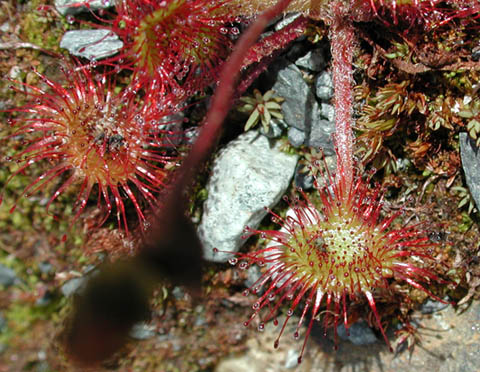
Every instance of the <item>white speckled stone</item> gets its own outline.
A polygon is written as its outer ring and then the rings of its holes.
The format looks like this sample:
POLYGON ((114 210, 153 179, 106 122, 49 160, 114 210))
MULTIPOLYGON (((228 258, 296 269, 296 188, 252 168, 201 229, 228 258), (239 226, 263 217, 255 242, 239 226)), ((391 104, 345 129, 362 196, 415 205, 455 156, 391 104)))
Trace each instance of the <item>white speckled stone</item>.
POLYGON ((75 30, 66 32, 62 38, 59 46, 68 50, 73 55, 91 60, 96 60, 108 57, 114 55, 123 47, 123 43, 116 34, 109 30, 105 29, 93 29, 89 30, 75 30))
POLYGON ((237 252, 244 242, 242 236, 245 225, 255 229, 266 214, 264 206, 272 207, 277 203, 288 187, 294 172, 297 161, 297 156, 289 155, 279 150, 278 145, 274 145, 272 141, 255 131, 248 131, 227 145, 215 161, 212 175, 207 186, 208 197, 204 205, 202 220, 198 229, 199 235, 204 247, 204 257, 208 260, 218 262, 224 262, 233 256, 229 253, 213 252, 213 247, 222 251, 237 252))
POLYGON ((101 9, 105 9, 111 7, 115 5, 115 0, 55 0, 54 4, 59 13, 63 15, 67 15, 76 14, 89 11, 89 9, 93 11, 101 9))

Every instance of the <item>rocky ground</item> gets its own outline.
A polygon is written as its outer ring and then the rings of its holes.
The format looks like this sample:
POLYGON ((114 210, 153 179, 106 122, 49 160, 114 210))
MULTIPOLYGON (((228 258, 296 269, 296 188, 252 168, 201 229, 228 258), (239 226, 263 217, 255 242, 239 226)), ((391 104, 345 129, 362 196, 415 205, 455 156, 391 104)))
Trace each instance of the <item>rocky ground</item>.
POLYGON ((299 343, 287 334, 278 350, 273 349, 273 343, 279 330, 271 324, 261 333, 247 340, 248 351, 241 355, 229 357, 221 361, 215 369, 215 372, 255 372, 266 371, 270 372, 305 371, 326 372, 335 371, 386 372, 404 370, 428 371, 433 370, 444 372, 477 371, 480 358, 479 348, 480 344, 480 308, 477 302, 466 308, 456 311, 451 307, 429 314, 417 314, 420 326, 417 335, 421 341, 414 348, 397 353, 390 353, 382 340, 376 339, 365 325, 357 330, 356 334, 352 331, 351 337, 355 337, 355 344, 345 338, 340 342, 338 350, 334 352, 331 338, 323 339, 322 330, 317 330, 317 333, 309 343, 307 356, 302 364, 298 366, 299 343))

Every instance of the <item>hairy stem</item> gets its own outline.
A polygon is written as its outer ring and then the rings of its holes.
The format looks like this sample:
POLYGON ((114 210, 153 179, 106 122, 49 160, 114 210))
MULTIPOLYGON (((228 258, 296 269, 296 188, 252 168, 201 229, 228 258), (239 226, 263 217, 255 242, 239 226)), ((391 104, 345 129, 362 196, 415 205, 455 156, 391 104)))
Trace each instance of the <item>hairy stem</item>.
MULTIPOLYGON (((234 92, 235 83, 248 52, 270 20, 279 14, 287 7, 291 0, 280 0, 275 6, 261 14, 240 39, 237 43, 235 49, 223 67, 219 79, 219 84, 214 96, 203 127, 198 138, 178 171, 178 177, 170 189, 168 193, 160 195, 158 202, 159 207, 155 216, 154 226, 151 230, 151 233, 144 236, 143 253, 147 255, 159 253, 158 242, 162 242, 163 245, 168 246, 170 241, 175 241, 174 232, 178 230, 178 226, 185 224, 186 196, 186 191, 191 185, 203 163, 210 153, 217 138, 224 119, 228 112, 234 92)), ((182 247, 187 255, 192 253, 188 250, 195 250, 192 244, 182 247)))
POLYGON ((335 1, 332 8, 332 15, 329 35, 331 44, 332 62, 332 71, 335 94, 335 112, 336 128, 335 137, 337 153, 337 174, 342 177, 348 191, 353 181, 353 138, 351 126, 352 122, 352 105, 353 103, 352 92, 353 70, 352 65, 355 38, 354 29, 352 22, 346 15, 346 11, 342 1, 335 1))

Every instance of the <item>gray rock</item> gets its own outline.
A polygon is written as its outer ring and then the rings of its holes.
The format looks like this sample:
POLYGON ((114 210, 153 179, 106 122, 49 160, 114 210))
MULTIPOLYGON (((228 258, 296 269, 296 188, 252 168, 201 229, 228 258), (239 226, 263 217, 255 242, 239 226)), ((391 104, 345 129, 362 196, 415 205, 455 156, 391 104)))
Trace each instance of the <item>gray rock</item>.
POLYGON ((137 340, 146 340, 154 337, 157 333, 154 326, 143 322, 134 325, 130 331, 129 334, 130 337, 137 340))
POLYGON ((310 123, 320 120, 320 113, 319 106, 309 86, 304 80, 301 72, 295 64, 289 64, 286 60, 278 62, 270 73, 275 82, 272 88, 277 94, 286 99, 282 104, 282 110, 284 117, 284 121, 290 126, 299 129, 308 133, 308 127, 310 123))
MULTIPOLYGON (((317 322, 321 336, 317 341, 313 336, 313 330, 302 363, 296 367, 295 372, 325 372, 329 371, 344 372, 360 371, 377 372, 422 371, 451 372, 463 372, 478 371, 480 363, 480 303, 474 300, 469 307, 456 310, 451 306, 430 316, 421 316, 420 321, 423 327, 416 335, 420 337, 421 345, 417 345, 406 352, 390 353, 380 338, 375 345, 354 345, 347 341, 340 341, 338 351, 332 351, 333 343, 323 342, 323 324, 317 322)), ((284 364, 291 349, 298 350, 302 347, 302 340, 296 340, 290 336, 294 331, 298 319, 294 315, 288 324, 277 350, 272 349, 272 342, 278 335, 280 329, 267 322, 264 333, 256 333, 248 337, 246 352, 225 359, 218 364, 213 372, 251 372, 284 371, 284 364)), ((390 339, 395 347, 394 338, 390 339)))
POLYGON ((279 138, 282 134, 283 130, 287 127, 286 123, 282 120, 276 119, 277 118, 272 118, 269 124, 268 132, 267 130, 266 132, 261 124, 259 129, 260 133, 269 138, 279 138))
POLYGON ((159 119, 158 121, 154 121, 150 122, 150 125, 157 129, 162 130, 171 130, 172 126, 175 126, 179 124, 183 123, 184 119, 185 119, 185 115, 184 111, 179 110, 179 111, 172 113, 174 114, 164 116, 159 119))
POLYGON ((245 286, 248 288, 252 287, 262 275, 260 268, 256 265, 252 265, 254 266, 250 266, 247 270, 247 278, 245 281, 245 286))
POLYGON ((299 164, 296 169, 294 178, 295 186, 298 187, 302 188, 304 190, 309 190, 314 187, 313 186, 314 182, 314 178, 307 169, 306 169, 304 164, 299 164))
POLYGON ((290 127, 288 131, 288 138, 291 145, 297 148, 301 146, 305 143, 306 137, 305 132, 294 127, 290 127))
POLYGON ((321 103, 321 117, 322 117, 328 120, 328 121, 335 122, 335 110, 334 106, 327 103, 321 103))
POLYGON ((331 73, 327 71, 323 71, 316 77, 315 82, 316 95, 320 100, 325 101, 329 101, 333 98, 334 92, 334 88, 331 73))
POLYGON ((185 116, 184 111, 179 111, 173 114, 163 117, 157 122, 150 123, 151 125, 159 130, 164 131, 164 135, 161 137, 165 138, 166 144, 167 145, 169 144, 175 146, 181 144, 185 139, 185 135, 183 129, 183 123, 185 116))
POLYGON ((100 271, 93 265, 87 265, 83 270, 83 276, 79 277, 74 277, 68 280, 61 286, 60 291, 65 297, 69 297, 84 290, 89 279, 97 275, 100 271))
POLYGON ((92 29, 88 30, 79 30, 67 31, 62 38, 59 46, 68 50, 72 55, 85 58, 91 60, 97 60, 111 56, 115 54, 123 47, 123 43, 116 34, 109 30, 105 29, 92 29))
POLYGON ((299 42, 295 42, 288 50, 285 55, 288 60, 289 61, 294 64, 297 60, 306 54, 310 49, 310 45, 306 43, 299 42))
POLYGON ((323 120, 319 120, 319 121, 312 123, 310 134, 307 145, 311 147, 322 149, 327 156, 335 154, 335 148, 334 150, 333 140, 332 136, 335 131, 335 124, 333 121, 323 120))
POLYGON ((54 269, 52 265, 47 261, 46 261, 38 263, 38 267, 39 269, 42 274, 48 274, 52 273, 54 269))
POLYGON ((480 59, 480 44, 472 49, 472 59, 475 61, 479 61, 480 59))
POLYGON ((15 272, 11 269, 1 264, 0 265, 0 286, 7 287, 8 287, 18 282, 19 280, 17 277, 15 272))
POLYGON ((205 315, 205 307, 201 305, 197 305, 194 310, 195 310, 196 317, 194 322, 194 326, 199 327, 207 326, 208 322, 205 315))
POLYGON ((11 24, 9 22, 5 22, 0 25, 0 31, 5 33, 9 32, 10 28, 11 28, 11 24))
POLYGON ((60 289, 60 290, 65 297, 69 297, 78 291, 85 283, 85 278, 83 277, 79 277, 77 278, 73 278, 65 282, 60 289))
POLYGON ((177 286, 172 290, 172 293, 176 300, 180 300, 184 299, 185 295, 185 293, 181 287, 177 286))
POLYGON ((475 146, 475 141, 470 138, 467 133, 459 133, 460 145, 460 152, 461 156, 462 164, 465 174, 466 182, 474 200, 476 204, 478 210, 480 210, 480 169, 477 164, 480 164, 480 157, 479 148, 475 146))
POLYGON ((77 14, 82 12, 86 12, 90 10, 94 10, 105 9, 111 7, 115 5, 115 1, 113 0, 55 0, 54 4, 59 13, 63 15, 68 15, 77 14), (78 6, 83 3, 83 5, 88 3, 88 7, 84 5, 78 6))
MULTIPOLYGON (((441 302, 429 298, 426 302, 422 304, 421 309, 420 309, 423 314, 432 314, 434 313, 442 310, 449 306, 449 304, 445 304, 441 302)), ((445 299, 443 300, 447 300, 449 299, 445 299)))
POLYGON ((411 163, 409 159, 405 158, 397 158, 396 163, 397 168, 398 172, 406 171, 411 165, 411 163))
POLYGON ((248 131, 229 143, 214 162, 212 175, 207 186, 208 197, 204 205, 202 220, 198 229, 200 239, 203 243, 205 259, 217 262, 224 262, 233 257, 231 253, 213 252, 214 248, 228 252, 237 252, 245 241, 242 237, 245 225, 255 229, 266 214, 264 206, 273 207, 285 192, 293 175, 297 160, 297 156, 289 155, 280 151, 278 147, 256 131, 248 131))
POLYGON ((199 314, 195 319, 194 324, 194 326, 198 327, 202 327, 208 325, 208 323, 204 315, 203 314, 199 314))
POLYGON ((16 80, 21 79, 21 77, 20 77, 23 72, 19 65, 15 65, 10 69, 8 74, 10 78, 16 80))
POLYGON ((310 51, 304 56, 298 59, 295 63, 297 66, 303 68, 316 72, 322 71, 327 65, 323 51, 323 50, 318 48, 312 51, 310 51))
POLYGON ((347 332, 343 323, 338 326, 337 329, 338 336, 343 340, 347 340, 351 342, 356 345, 368 345, 377 342, 377 339, 375 335, 372 330, 365 321, 358 321, 351 325, 348 330, 349 334, 348 336, 347 332))
POLYGON ((54 296, 51 291, 47 290, 42 297, 38 298, 35 302, 35 305, 41 307, 49 306, 54 298, 54 296))
MULTIPOLYGON (((91 264, 89 264, 84 268, 83 273, 86 275, 94 275, 99 272, 96 270, 96 266, 91 264)), ((99 257, 102 262, 105 258, 106 257, 102 254, 99 254, 99 257)))
POLYGON ((191 145, 195 142, 198 137, 200 133, 200 131, 198 127, 189 127, 191 128, 187 128, 184 132, 184 139, 185 143, 191 145))

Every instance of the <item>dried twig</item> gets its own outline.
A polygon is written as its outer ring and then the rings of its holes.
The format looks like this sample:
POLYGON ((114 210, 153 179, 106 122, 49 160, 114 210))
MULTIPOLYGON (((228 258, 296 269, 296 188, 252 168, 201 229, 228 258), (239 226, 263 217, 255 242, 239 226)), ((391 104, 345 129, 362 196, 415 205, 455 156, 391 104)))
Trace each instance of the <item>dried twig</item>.
POLYGON ((37 50, 41 52, 57 58, 62 56, 58 53, 54 52, 50 50, 48 50, 37 45, 29 42, 17 41, 8 41, 6 42, 0 42, 0 50, 9 50, 26 49, 30 49, 37 50))

